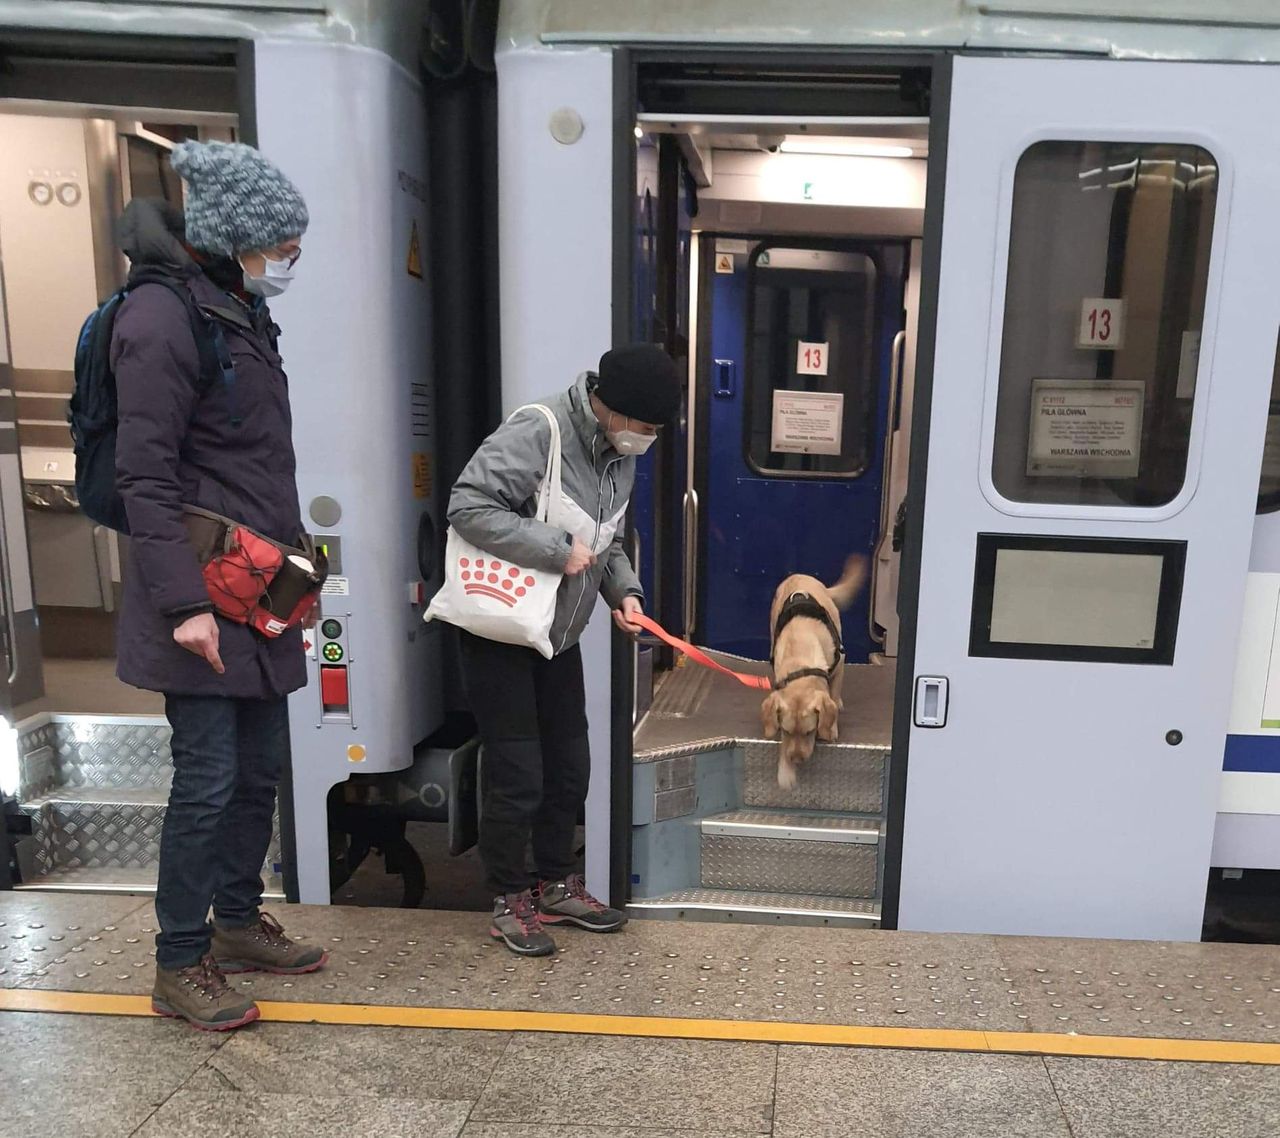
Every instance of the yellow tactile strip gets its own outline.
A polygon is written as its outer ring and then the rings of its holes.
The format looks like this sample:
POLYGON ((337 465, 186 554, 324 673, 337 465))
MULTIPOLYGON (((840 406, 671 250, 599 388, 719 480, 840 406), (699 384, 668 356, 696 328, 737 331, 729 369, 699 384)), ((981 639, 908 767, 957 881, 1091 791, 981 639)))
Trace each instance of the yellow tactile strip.
MULTIPOLYGON (((857 1047, 1156 1060, 1280 1066, 1280 1043, 1239 1042, 1216 1040, 1127 1037, 1021 1032, 930 1029, 637 1016, 264 1001, 259 1004, 265 1022, 551 1033, 857 1047)), ((51 1013, 138 1016, 151 1016, 150 997, 24 989, 0 990, 0 1010, 51 1013)))

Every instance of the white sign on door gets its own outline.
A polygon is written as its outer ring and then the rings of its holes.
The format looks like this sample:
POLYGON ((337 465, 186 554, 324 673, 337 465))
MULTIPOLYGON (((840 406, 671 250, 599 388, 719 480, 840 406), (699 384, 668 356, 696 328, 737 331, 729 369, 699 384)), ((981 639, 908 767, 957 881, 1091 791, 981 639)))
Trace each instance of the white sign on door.
POLYGON ((811 342, 799 341, 797 345, 797 355, 796 370, 798 374, 826 376, 828 372, 829 342, 811 342))
POLYGON ((842 446, 843 394, 774 390, 773 397, 771 449, 775 452, 828 455, 840 455, 842 446))
POLYGON ((1085 298, 1082 302, 1080 322, 1077 337, 1077 347, 1099 350, 1117 350, 1123 347, 1125 302, 1116 298, 1085 298))
POLYGON ((715 264, 715 272, 719 274, 733 274, 735 269, 734 258, 733 254, 728 252, 717 252, 715 264))
POLYGON ((1026 474, 1034 476, 1068 475, 1097 478, 1133 478, 1139 474, 1145 385, 1140 381, 1075 380, 1034 379, 1032 386, 1031 417, 1026 474))

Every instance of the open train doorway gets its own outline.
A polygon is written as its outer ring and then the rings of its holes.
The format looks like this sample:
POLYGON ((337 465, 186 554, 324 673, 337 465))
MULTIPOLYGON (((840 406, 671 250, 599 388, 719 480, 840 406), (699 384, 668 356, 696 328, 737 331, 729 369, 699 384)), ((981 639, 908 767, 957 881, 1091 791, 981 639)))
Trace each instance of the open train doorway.
MULTIPOLYGON (((231 50, 153 66, 185 94, 165 108, 150 89, 130 107, 130 82, 121 81, 112 100, 88 100, 73 67, 40 69, 34 59, 17 58, 0 110, 0 385, 3 506, 4 712, 14 732, 17 763, 0 790, 15 796, 16 812, 5 819, 15 853, 12 885, 28 889, 147 893, 155 888, 158 846, 171 772, 163 696, 128 686, 116 678, 116 621, 130 565, 128 538, 92 521, 79 507, 68 414, 80 328, 95 307, 124 284, 128 268, 115 223, 129 203, 144 200, 182 209, 182 182, 169 164, 169 152, 182 140, 233 141, 241 138, 235 53, 231 50)), ((278 823, 263 871, 267 897, 284 898, 278 823)))
MULTIPOLYGON (((900 637, 898 598, 910 451, 929 145, 929 72, 900 66, 849 77, 841 114, 769 113, 706 110, 664 81, 640 84, 634 260, 635 335, 662 343, 688 367, 686 415, 641 469, 635 506, 636 552, 651 610, 667 630, 710 650, 737 671, 770 675, 771 608, 778 585, 795 573, 834 585, 848 574, 863 581, 841 614, 838 631, 846 667, 831 692, 841 704, 835 740, 817 741, 791 787, 779 775, 780 748, 760 691, 693 664, 658 641, 642 641, 635 660, 630 908, 642 916, 877 926, 882 921, 891 820, 892 744, 900 637)), ((773 89, 772 110, 795 102, 796 90, 773 89)))

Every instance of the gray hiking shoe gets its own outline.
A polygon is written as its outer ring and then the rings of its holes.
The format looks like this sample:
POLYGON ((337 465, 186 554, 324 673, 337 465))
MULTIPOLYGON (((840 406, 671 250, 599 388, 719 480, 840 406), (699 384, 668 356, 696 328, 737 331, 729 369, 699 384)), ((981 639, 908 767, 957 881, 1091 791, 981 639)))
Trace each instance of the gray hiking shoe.
POLYGON ((329 956, 319 946, 304 946, 288 938, 278 920, 263 912, 255 923, 243 928, 229 929, 215 925, 211 950, 222 972, 233 973, 256 971, 288 975, 310 973, 323 967, 329 956))
POLYGON ((527 890, 523 893, 496 897, 490 932, 492 938, 502 941, 512 952, 525 956, 548 956, 556 951, 555 943, 544 930, 531 892, 527 890))
POLYGON ((587 892, 583 878, 580 874, 574 874, 559 882, 541 882, 538 892, 538 910, 543 924, 569 923, 593 932, 614 932, 626 924, 627 918, 622 912, 608 907, 587 892))
POLYGON ((241 1027, 258 1019, 261 1013, 253 1001, 232 991, 212 956, 207 954, 199 963, 185 968, 173 970, 157 968, 152 997, 152 1011, 158 1015, 184 1019, 197 1029, 208 1031, 226 1031, 241 1027))

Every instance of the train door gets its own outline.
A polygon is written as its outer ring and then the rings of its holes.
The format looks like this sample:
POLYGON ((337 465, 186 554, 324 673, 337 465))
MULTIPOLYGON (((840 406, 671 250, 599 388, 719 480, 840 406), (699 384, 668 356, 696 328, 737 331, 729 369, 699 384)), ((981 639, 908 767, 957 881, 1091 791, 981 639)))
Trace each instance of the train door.
POLYGON ((1280 251, 1272 197, 1278 171, 1276 126, 1242 110, 1274 100, 1271 70, 1236 65, 956 58, 950 92, 924 512, 922 517, 913 706, 901 712, 909 741, 899 919, 905 929, 1196 939, 1200 932, 1280 307, 1269 273, 1280 251))
MULTIPOLYGON (((127 539, 89 520, 79 508, 67 414, 78 335, 86 316, 124 281, 125 261, 116 244, 114 224, 123 207, 135 198, 156 198, 181 206, 181 185, 166 157, 182 137, 233 138, 235 113, 149 111, 145 126, 136 111, 0 98, 0 430, 0 592, 2 596, 6 720, 0 769, 0 793, 14 795, 18 808, 6 814, 11 884, 24 888, 146 892, 155 886, 159 837, 170 774, 167 725, 161 696, 126 686, 115 678, 115 622, 128 569, 127 539)), ((282 896, 278 844, 264 866, 268 893, 282 896)))
MULTIPOLYGON (((836 119, 683 115, 674 123, 658 111, 640 114, 641 134, 680 154, 695 188, 689 195, 692 248, 688 264, 689 389, 680 444, 688 449, 681 509, 636 509, 641 546, 663 541, 682 550, 679 578, 641 556, 658 585, 679 580, 684 605, 667 624, 745 672, 770 671, 770 608, 776 587, 791 573, 806 573, 833 585, 855 558, 866 583, 842 616, 841 639, 846 657, 838 738, 815 746, 794 787, 779 783, 777 743, 763 736, 761 692, 678 659, 655 655, 653 677, 641 670, 633 751, 630 907, 637 916, 874 925, 882 919, 894 682, 887 629, 872 617, 877 594, 869 564, 879 549, 892 567, 892 439, 902 436, 911 276, 922 230, 928 121, 920 101, 904 94, 896 114, 836 119)), ((897 598, 882 592, 876 612, 895 611, 897 598)), ((663 236, 657 226, 657 263, 663 262, 663 236)), ((887 70, 882 80, 898 88, 899 76, 887 70)), ((894 575, 886 571, 880 589, 894 588, 894 575)), ((636 281, 647 271, 637 257, 636 281)))
MULTIPOLYGON (((899 240, 865 241, 783 237, 750 240, 705 234, 703 287, 710 291, 710 362, 698 370, 696 397, 708 415, 708 447, 699 456, 700 518, 705 556, 696 560, 700 643, 748 658, 768 659, 770 635, 767 619, 775 588, 788 574, 805 573, 834 584, 850 557, 869 558, 880 537, 887 414, 901 343, 907 243, 899 240)), ((842 638, 849 663, 866 664, 884 636, 870 624, 870 593, 865 589, 843 616, 842 638)))

